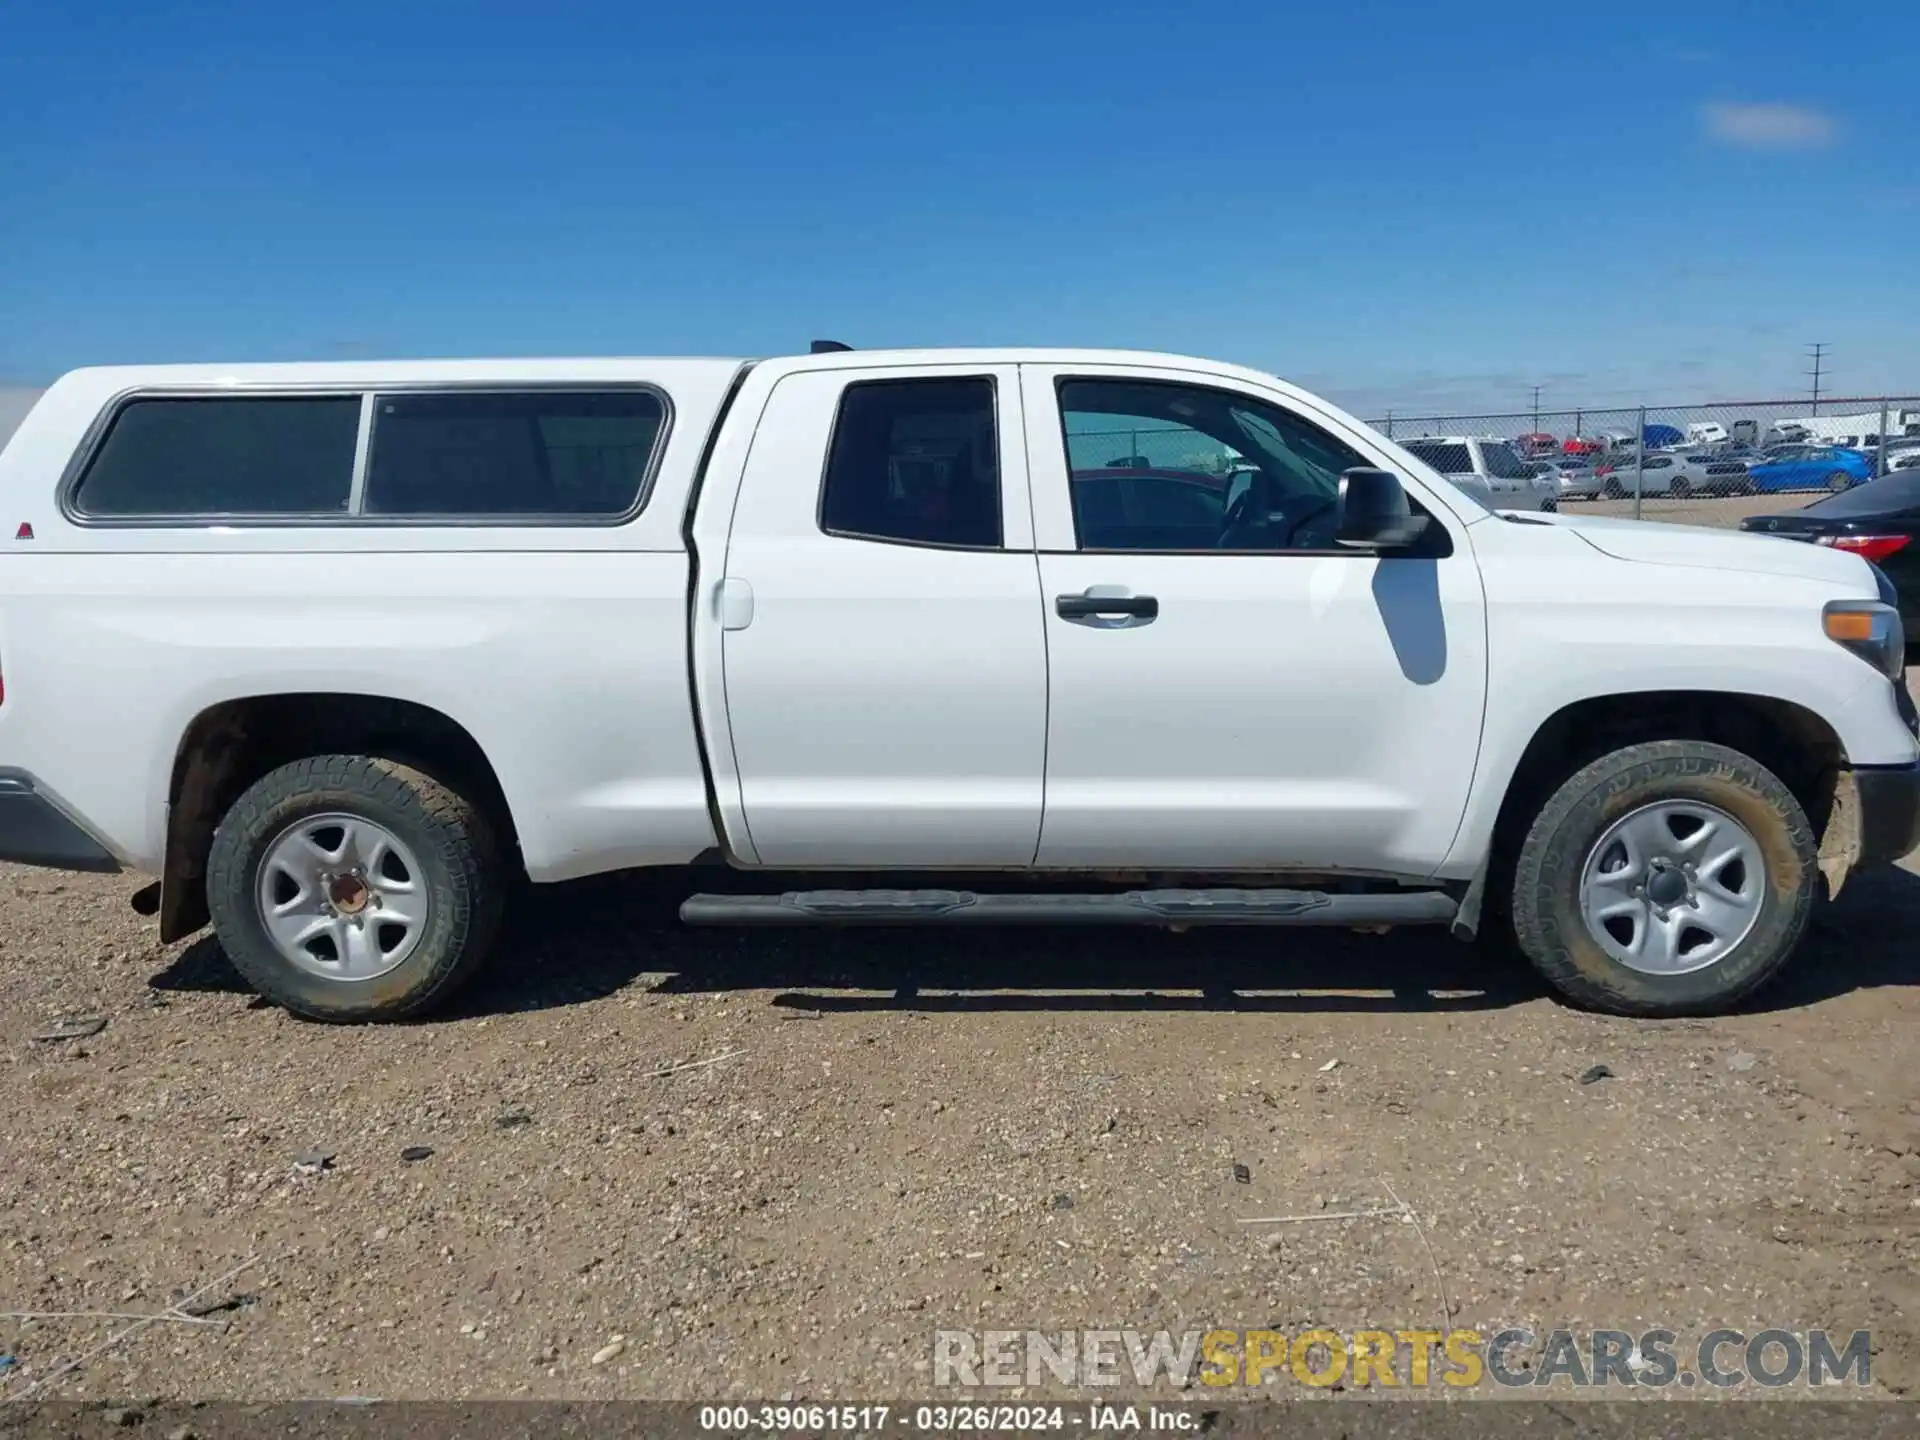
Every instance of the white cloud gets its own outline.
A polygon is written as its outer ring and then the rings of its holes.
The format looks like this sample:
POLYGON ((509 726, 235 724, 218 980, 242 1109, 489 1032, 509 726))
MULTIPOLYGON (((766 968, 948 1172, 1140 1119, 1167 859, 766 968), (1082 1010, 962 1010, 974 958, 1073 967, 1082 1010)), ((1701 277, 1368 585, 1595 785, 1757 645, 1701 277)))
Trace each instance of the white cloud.
POLYGON ((1721 102, 1704 105, 1701 115, 1709 137, 1720 143, 1747 149, 1778 151, 1824 149, 1835 141, 1839 126, 1833 117, 1818 109, 1794 104, 1721 102))

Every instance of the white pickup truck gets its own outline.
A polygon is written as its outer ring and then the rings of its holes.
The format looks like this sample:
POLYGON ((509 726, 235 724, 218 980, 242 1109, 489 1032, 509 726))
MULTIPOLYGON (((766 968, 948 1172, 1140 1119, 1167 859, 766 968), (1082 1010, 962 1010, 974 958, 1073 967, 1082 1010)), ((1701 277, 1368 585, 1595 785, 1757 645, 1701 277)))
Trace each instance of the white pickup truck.
POLYGON ((1493 514, 1367 425, 1264 373, 1174 356, 1082 350, 854 352, 784 358, 420 362, 77 370, 47 390, 0 458, 0 860, 158 876, 134 901, 173 940, 211 922, 237 969, 265 995, 304 1015, 335 1020, 407 1016, 445 998, 488 953, 511 882, 706 862, 682 917, 695 924, 1441 925, 1503 937, 1575 1001, 1624 1013, 1677 1014, 1727 1006, 1789 958, 1821 887, 1913 847, 1920 816, 1915 714, 1901 682, 1905 638, 1882 577, 1858 556, 1761 537, 1618 521, 1493 514))

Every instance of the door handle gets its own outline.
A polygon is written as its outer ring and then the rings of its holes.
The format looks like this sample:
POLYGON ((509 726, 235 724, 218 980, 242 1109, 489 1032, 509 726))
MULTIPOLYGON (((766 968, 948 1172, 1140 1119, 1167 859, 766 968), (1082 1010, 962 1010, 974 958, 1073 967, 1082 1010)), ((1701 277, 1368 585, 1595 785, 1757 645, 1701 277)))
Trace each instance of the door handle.
POLYGON ((1156 618, 1159 610, 1158 599, 1152 596, 1105 596, 1085 594, 1065 594, 1055 597, 1056 613, 1063 619, 1081 619, 1114 616, 1127 616, 1146 621, 1156 618))

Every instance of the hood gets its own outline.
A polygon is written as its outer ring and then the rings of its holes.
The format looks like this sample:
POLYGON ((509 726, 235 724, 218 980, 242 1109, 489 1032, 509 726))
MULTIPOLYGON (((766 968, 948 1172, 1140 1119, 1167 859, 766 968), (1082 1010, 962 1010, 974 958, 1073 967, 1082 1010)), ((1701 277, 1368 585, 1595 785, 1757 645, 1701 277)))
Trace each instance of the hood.
POLYGON ((1624 561, 1781 576, 1831 584, 1869 597, 1879 592, 1870 566, 1857 555, 1796 541, 1743 532, 1615 518, 1569 516, 1562 512, 1528 516, 1529 522, 1545 522, 1570 531, 1602 553, 1624 561))

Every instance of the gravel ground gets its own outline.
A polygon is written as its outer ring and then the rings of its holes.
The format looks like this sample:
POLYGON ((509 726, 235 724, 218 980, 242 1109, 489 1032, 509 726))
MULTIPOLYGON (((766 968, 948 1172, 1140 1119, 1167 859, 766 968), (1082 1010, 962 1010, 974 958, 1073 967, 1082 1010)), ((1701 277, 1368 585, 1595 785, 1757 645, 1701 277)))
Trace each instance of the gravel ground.
MULTIPOLYGON (((1746 497, 1672 499, 1665 497, 1641 497, 1641 516, 1642 520, 1732 528, 1749 515, 1781 514, 1800 509, 1825 497, 1821 492, 1786 492, 1746 497)), ((1564 505, 1564 512, 1571 516, 1598 515, 1633 518, 1635 505, 1631 498, 1621 500, 1573 501, 1564 505)))
MULTIPOLYGON (((1873 1329, 1877 1385, 1910 1394, 1920 1371, 1920 1091, 1911 1036, 1920 1019, 1920 874, 1895 869, 1851 881, 1784 980, 1740 1016, 1643 1023, 1573 1013, 1522 973, 1436 935, 1336 936, 1242 932, 686 932, 674 920, 678 880, 618 876, 529 893, 516 907, 499 961, 449 1015, 410 1026, 330 1029, 252 1001, 210 939, 163 948, 126 903, 139 881, 0 867, 0 1310, 150 1312, 258 1257, 205 1300, 232 1302, 208 1325, 156 1324, 38 1392, 63 1398, 892 1397, 927 1394, 935 1328, 1427 1327, 1529 1325, 1873 1329), (1241 1217, 1375 1207, 1393 1193, 1421 1217, 1250 1228, 1241 1217), (97 1036, 40 1041, 57 1018, 104 1016, 97 1036)), ((15 1393, 113 1333, 112 1320, 4 1318, 0 1333, 15 1393)))

